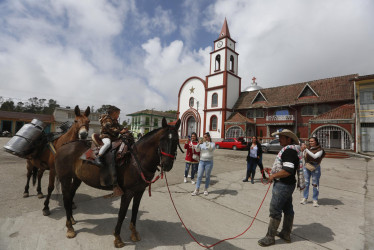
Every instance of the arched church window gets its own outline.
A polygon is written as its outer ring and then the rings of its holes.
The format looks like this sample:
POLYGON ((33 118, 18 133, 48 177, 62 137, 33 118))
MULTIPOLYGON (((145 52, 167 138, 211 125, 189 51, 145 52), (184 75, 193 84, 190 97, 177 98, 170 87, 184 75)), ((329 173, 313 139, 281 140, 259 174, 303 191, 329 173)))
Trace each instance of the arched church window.
POLYGON ((220 69, 220 55, 217 55, 215 59, 215 71, 219 71, 220 69))
POLYGON ((233 72, 234 72, 234 58, 232 54, 230 57, 230 66, 229 70, 233 72))
POLYGON ((192 96, 189 100, 189 106, 192 107, 194 106, 194 99, 192 96))
POLYGON ((212 131, 216 131, 217 129, 217 115, 216 117, 215 115, 211 117, 210 122, 210 130, 212 131))
POLYGON ((213 107, 217 107, 218 105, 218 94, 216 93, 215 92, 212 96, 212 102, 211 106, 213 107))

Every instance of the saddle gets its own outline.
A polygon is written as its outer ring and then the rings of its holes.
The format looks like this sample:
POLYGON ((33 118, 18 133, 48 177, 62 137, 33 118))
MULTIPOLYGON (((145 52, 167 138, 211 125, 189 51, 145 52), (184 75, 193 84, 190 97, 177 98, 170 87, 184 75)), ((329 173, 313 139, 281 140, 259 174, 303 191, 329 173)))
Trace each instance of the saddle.
MULTIPOLYGON (((115 157, 114 162, 116 167, 125 165, 126 162, 129 161, 130 156, 129 152, 129 148, 131 145, 126 144, 127 140, 123 140, 120 138, 111 142, 111 147, 108 152, 116 152, 115 153, 115 157)), ((98 156, 99 151, 103 144, 99 134, 94 133, 91 137, 93 142, 90 147, 80 158, 83 160, 93 163, 98 156)), ((111 183, 111 178, 109 170, 109 167, 101 167, 100 170, 100 177, 106 184, 111 183)))

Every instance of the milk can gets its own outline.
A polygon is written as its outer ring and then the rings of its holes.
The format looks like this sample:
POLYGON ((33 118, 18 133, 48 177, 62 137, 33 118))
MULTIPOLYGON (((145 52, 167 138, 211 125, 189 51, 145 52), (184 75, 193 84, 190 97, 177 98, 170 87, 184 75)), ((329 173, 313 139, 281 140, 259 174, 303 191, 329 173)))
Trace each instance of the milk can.
POLYGON ((45 124, 41 121, 37 119, 33 119, 30 123, 26 124, 17 132, 15 136, 12 137, 4 147, 7 152, 11 153, 20 157, 24 157, 32 152, 35 148, 35 144, 42 134, 45 124))

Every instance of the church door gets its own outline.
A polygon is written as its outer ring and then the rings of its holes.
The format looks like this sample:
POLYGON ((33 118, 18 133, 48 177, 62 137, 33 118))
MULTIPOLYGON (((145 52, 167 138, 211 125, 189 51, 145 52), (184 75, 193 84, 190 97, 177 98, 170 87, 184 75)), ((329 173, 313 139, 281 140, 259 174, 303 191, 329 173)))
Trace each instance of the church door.
POLYGON ((191 135, 192 132, 195 132, 196 134, 196 130, 197 126, 195 118, 192 116, 188 118, 187 123, 187 136, 191 135))

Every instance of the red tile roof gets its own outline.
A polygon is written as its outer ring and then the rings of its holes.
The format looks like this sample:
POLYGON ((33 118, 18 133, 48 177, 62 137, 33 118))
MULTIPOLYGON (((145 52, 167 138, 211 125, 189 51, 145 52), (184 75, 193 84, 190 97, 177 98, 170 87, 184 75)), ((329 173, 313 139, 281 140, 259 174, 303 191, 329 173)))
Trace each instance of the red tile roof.
POLYGON ((39 120, 44 122, 51 123, 55 121, 53 115, 38 114, 28 113, 18 112, 4 111, 0 111, 0 120, 14 120, 18 121, 29 122, 33 119, 35 118, 39 120))
POLYGON ((257 90, 248 92, 242 92, 233 109, 244 109, 260 107, 273 107, 293 105, 317 103, 322 103, 354 100, 354 87, 353 82, 349 80, 359 75, 355 74, 349 75, 329 78, 294 84, 257 90), (298 97, 306 85, 307 84, 317 93, 318 97, 298 98, 298 97), (252 104, 253 99, 254 99, 259 91, 261 92, 268 102, 260 102, 252 104))
POLYGON ((352 119, 354 119, 355 107, 355 105, 353 104, 345 104, 318 116, 311 119, 310 118, 311 121, 330 120, 352 119))
POLYGON ((254 124, 255 123, 253 119, 250 119, 237 112, 233 113, 225 122, 230 123, 250 123, 254 124))

